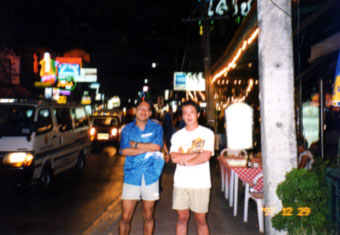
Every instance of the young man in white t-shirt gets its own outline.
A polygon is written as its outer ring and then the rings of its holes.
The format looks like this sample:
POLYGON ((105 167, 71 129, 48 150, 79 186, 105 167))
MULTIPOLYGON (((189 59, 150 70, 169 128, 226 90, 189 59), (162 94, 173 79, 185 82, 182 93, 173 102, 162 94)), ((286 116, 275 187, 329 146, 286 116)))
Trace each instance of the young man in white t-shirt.
POLYGON ((188 101, 183 103, 181 107, 183 120, 185 121, 186 126, 172 135, 171 142, 170 154, 173 162, 177 164, 174 179, 173 203, 171 207, 177 211, 178 218, 176 226, 176 235, 187 234, 187 225, 191 210, 194 214, 197 227, 198 234, 203 235, 210 234, 206 220, 206 214, 208 211, 210 194, 211 182, 209 160, 214 153, 214 133, 209 129, 198 124, 198 119, 200 115, 200 109, 199 105, 192 101, 188 101))

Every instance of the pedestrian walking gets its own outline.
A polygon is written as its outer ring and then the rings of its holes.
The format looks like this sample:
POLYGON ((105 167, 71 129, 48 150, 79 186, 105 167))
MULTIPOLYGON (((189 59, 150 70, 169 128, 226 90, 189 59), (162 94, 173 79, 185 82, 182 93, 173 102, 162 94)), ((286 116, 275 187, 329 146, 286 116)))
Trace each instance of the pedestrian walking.
POLYGON ((170 149, 170 144, 171 138, 173 134, 175 131, 174 125, 174 121, 173 112, 171 106, 170 107, 169 105, 168 110, 164 115, 163 122, 164 136, 167 147, 167 149, 170 149))
POLYGON ((144 100, 137 103, 135 120, 125 126, 122 131, 121 136, 121 153, 126 156, 124 167, 124 181, 122 193, 122 213, 119 225, 119 235, 126 235, 130 233, 131 221, 138 201, 142 198, 144 223, 143 230, 145 235, 149 235, 153 234, 154 226, 154 213, 155 203, 159 198, 159 178, 164 164, 164 160, 160 151, 163 144, 163 130, 161 126, 149 119, 152 113, 151 109, 152 105, 149 101, 144 100))
POLYGON ((192 101, 186 101, 181 106, 182 115, 186 126, 172 135, 170 153, 172 161, 177 164, 174 176, 174 187, 172 208, 177 211, 176 235, 182 235, 187 234, 187 226, 191 210, 194 214, 194 218, 197 226, 198 234, 205 235, 209 234, 209 231, 206 219, 206 215, 208 211, 210 194, 211 182, 209 160, 214 153, 214 133, 209 129, 198 124, 198 119, 200 115, 200 109, 199 105, 192 101))

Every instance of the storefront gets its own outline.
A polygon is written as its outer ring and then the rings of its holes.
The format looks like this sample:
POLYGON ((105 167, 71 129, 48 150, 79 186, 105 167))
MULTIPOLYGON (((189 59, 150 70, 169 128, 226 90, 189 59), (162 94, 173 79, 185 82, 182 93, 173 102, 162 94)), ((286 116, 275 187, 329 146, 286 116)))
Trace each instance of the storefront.
MULTIPOLYGON (((305 137, 308 148, 314 142, 318 143, 318 155, 335 162, 339 154, 340 138, 340 108, 332 105, 332 96, 340 46, 340 16, 337 11, 340 7, 338 1, 334 0, 322 1, 317 0, 313 1, 292 1, 292 15, 294 56, 296 123, 297 135, 305 137)), ((258 45, 257 38, 258 32, 256 3, 254 3, 251 10, 240 26, 231 42, 224 53, 211 69, 212 79, 214 88, 217 119, 223 119, 224 110, 231 104, 237 102, 243 102, 249 104, 254 109, 254 149, 260 150, 260 119, 259 104, 258 45)))
POLYGON ((257 38, 258 34, 256 5, 252 5, 254 6, 244 19, 238 30, 237 30, 233 39, 222 56, 214 65, 211 70, 213 86, 214 88, 214 97, 216 108, 217 130, 218 133, 225 132, 225 111, 231 104, 238 103, 245 103, 251 106, 253 110, 253 148, 249 151, 259 152, 261 147, 260 130, 260 120, 259 95, 258 56, 258 47, 257 38))

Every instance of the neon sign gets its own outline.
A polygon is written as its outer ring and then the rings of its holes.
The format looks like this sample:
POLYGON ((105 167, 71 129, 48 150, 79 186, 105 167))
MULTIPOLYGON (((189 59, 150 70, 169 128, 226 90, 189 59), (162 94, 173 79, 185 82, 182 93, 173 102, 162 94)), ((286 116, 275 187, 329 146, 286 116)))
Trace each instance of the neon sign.
POLYGON ((63 63, 58 65, 58 79, 63 78, 71 77, 73 78, 77 76, 79 76, 80 72, 80 66, 79 64, 75 64, 63 63))
POLYGON ((41 81, 45 86, 48 85, 52 86, 55 82, 56 78, 56 73, 55 62, 52 58, 51 60, 50 53, 46 52, 44 53, 44 57, 39 63, 41 66, 40 73, 41 81))
POLYGON ((56 61, 57 61, 62 64, 64 63, 73 64, 78 64, 82 65, 82 58, 80 57, 56 57, 56 61))
POLYGON ((66 89, 64 90, 72 91, 74 90, 76 86, 76 82, 74 81, 73 77, 66 77, 68 78, 63 79, 65 78, 58 78, 57 87, 61 89, 66 89))
MULTIPOLYGON (((214 2, 217 2, 217 1, 212 0, 210 0, 209 6, 208 9, 208 16, 212 17, 215 13, 218 15, 222 15, 228 12, 229 8, 227 2, 227 0, 218 0, 218 1, 219 2, 215 5, 214 6, 214 2)), ((251 6, 252 0, 240 1, 236 0, 232 0, 232 5, 234 10, 232 16, 235 16, 240 15, 244 17, 248 14, 251 8, 251 6)))
POLYGON ((332 105, 335 107, 340 107, 340 51, 338 57, 336 69, 334 83, 333 93, 332 100, 332 105))

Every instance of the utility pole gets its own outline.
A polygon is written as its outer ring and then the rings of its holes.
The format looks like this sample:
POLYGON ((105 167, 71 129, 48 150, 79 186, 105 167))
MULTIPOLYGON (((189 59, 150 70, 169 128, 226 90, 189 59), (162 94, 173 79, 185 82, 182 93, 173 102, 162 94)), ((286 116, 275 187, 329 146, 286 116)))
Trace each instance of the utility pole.
POLYGON ((266 234, 285 234, 286 232, 280 232, 274 229, 271 222, 272 217, 282 209, 282 205, 276 194, 276 190, 279 183, 285 180, 285 174, 297 165, 296 160, 297 149, 296 144, 295 116, 294 107, 294 83, 293 60, 291 15, 291 0, 277 0, 273 1, 263 0, 258 0, 258 15, 259 35, 258 39, 259 47, 259 64, 261 120, 261 143, 262 151, 265 192, 265 200, 266 208, 273 209, 274 212, 265 217, 266 234))
POLYGON ((215 116, 214 97, 213 86, 211 80, 211 75, 210 70, 211 66, 210 45, 210 28, 207 14, 208 12, 208 2, 205 0, 201 0, 202 8, 202 17, 203 33, 202 42, 204 61, 204 73, 206 89, 207 117, 207 125, 212 127, 216 130, 215 123, 215 116))

